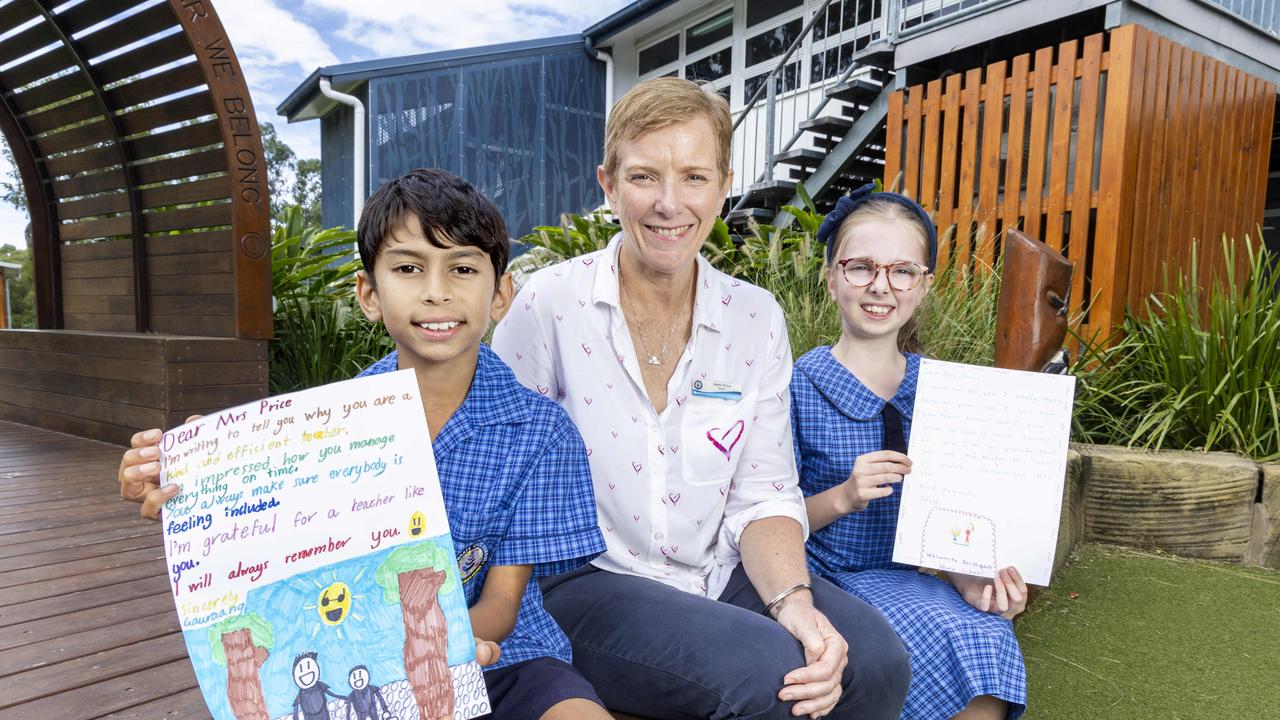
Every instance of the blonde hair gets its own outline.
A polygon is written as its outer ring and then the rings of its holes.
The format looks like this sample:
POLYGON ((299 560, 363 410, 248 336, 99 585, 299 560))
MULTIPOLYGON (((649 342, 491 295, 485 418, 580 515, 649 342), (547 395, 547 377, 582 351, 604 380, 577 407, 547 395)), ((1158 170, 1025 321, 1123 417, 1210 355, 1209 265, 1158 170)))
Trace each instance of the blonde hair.
MULTIPOLYGON (((928 250, 928 232, 917 216, 900 203, 887 200, 874 199, 866 202, 853 211, 841 224, 834 239, 836 244, 831 254, 832 261, 839 257, 841 248, 848 237, 857 227, 868 222, 904 223, 910 227, 914 236, 919 240, 921 247, 927 256, 928 250)), ((921 307, 917 306, 916 311, 899 330, 897 338, 898 351, 921 354, 925 352, 916 315, 921 307)), ((830 265, 827 270, 834 272, 836 266, 830 265)), ((932 273, 935 268, 928 268, 932 273)))
POLYGON ((641 82, 626 93, 613 108, 606 124, 603 166, 606 174, 613 177, 618 169, 620 145, 651 131, 699 117, 706 118, 716 140, 717 162, 721 181, 728 176, 732 138, 732 122, 728 102, 708 86, 678 78, 664 77, 641 82))

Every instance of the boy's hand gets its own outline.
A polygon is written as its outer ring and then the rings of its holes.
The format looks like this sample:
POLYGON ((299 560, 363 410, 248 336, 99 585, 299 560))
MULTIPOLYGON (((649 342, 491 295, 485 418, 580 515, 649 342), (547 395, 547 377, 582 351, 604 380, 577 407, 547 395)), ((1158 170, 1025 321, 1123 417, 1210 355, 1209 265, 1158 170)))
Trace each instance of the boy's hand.
POLYGON ((498 644, 491 641, 484 640, 478 637, 473 636, 475 643, 475 655, 477 663, 482 666, 487 666, 497 662, 500 656, 500 648, 498 644))
POLYGON ((958 573, 948 573, 949 578, 967 603, 980 611, 1000 615, 1011 620, 1025 610, 1028 591, 1026 584, 1017 569, 1011 566, 997 571, 995 579, 990 579, 958 573))
MULTIPOLYGON (((148 519, 159 520, 161 509, 164 503, 179 493, 179 486, 171 483, 163 488, 159 488, 160 461, 159 443, 163 434, 157 427, 136 433, 131 438, 131 449, 124 453, 118 473, 121 498, 141 504, 140 514, 148 519)), ((187 418, 188 423, 200 418, 200 414, 187 418)))
POLYGON ((892 495, 893 489, 889 485, 902 482, 905 475, 911 471, 911 460, 905 454, 889 450, 881 450, 861 455, 857 458, 849 477, 842 485, 845 507, 838 508, 846 513, 864 510, 871 500, 892 495))

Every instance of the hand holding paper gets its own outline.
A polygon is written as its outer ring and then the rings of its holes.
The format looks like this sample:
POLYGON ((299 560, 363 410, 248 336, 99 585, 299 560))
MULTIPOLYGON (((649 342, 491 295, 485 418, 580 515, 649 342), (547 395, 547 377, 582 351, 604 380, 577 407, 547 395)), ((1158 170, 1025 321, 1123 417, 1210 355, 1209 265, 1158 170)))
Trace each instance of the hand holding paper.
POLYGON ((147 435, 121 464, 121 485, 152 496, 172 481, 181 491, 164 506, 162 520, 171 587, 191 660, 212 715, 219 720, 288 717, 299 709, 307 717, 343 717, 380 699, 386 717, 408 720, 422 716, 467 718, 490 711, 479 664, 498 658, 493 643, 475 645, 419 391, 412 371, 405 370, 330 385, 231 408, 165 432, 155 446, 147 435), (161 470, 157 479, 140 470, 147 447, 158 447, 161 470))
POLYGON ((994 579, 998 568, 1017 567, 1027 583, 1047 585, 1052 571, 1068 446, 1074 383, 1072 377, 922 360, 908 452, 914 464, 904 486, 893 561, 994 579))

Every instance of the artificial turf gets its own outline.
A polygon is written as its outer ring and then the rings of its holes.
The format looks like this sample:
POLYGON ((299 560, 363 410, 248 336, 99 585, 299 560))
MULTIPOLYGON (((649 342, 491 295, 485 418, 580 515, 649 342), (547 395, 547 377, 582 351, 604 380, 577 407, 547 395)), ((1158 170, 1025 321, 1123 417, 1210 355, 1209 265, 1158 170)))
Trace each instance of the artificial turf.
POLYGON ((1239 566, 1194 561, 1143 551, 1082 543, 1049 588, 1042 591, 1015 626, 1024 652, 1029 682, 1027 720, 1054 720, 1070 718, 1200 720, 1280 718, 1280 572, 1239 566))

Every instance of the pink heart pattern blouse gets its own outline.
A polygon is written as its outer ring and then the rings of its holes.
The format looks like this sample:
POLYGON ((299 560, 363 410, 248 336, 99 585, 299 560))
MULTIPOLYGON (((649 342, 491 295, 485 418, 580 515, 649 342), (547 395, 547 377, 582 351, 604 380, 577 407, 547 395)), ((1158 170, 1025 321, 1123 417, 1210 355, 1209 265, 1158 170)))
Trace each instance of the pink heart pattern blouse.
POLYGON ((740 560, 738 543, 748 522, 777 515, 793 518, 808 530, 794 459, 789 410, 792 361, 782 309, 768 292, 722 273, 698 255, 693 330, 668 387, 668 405, 659 415, 644 390, 639 361, 620 306, 616 264, 621 234, 603 250, 538 271, 526 280, 507 316, 494 331, 493 348, 526 387, 558 401, 577 424, 587 447, 600 524, 608 549, 592 563, 607 571, 648 577, 682 590, 717 598, 740 560), (741 397, 714 397, 692 390, 696 381, 741 389, 741 397))

